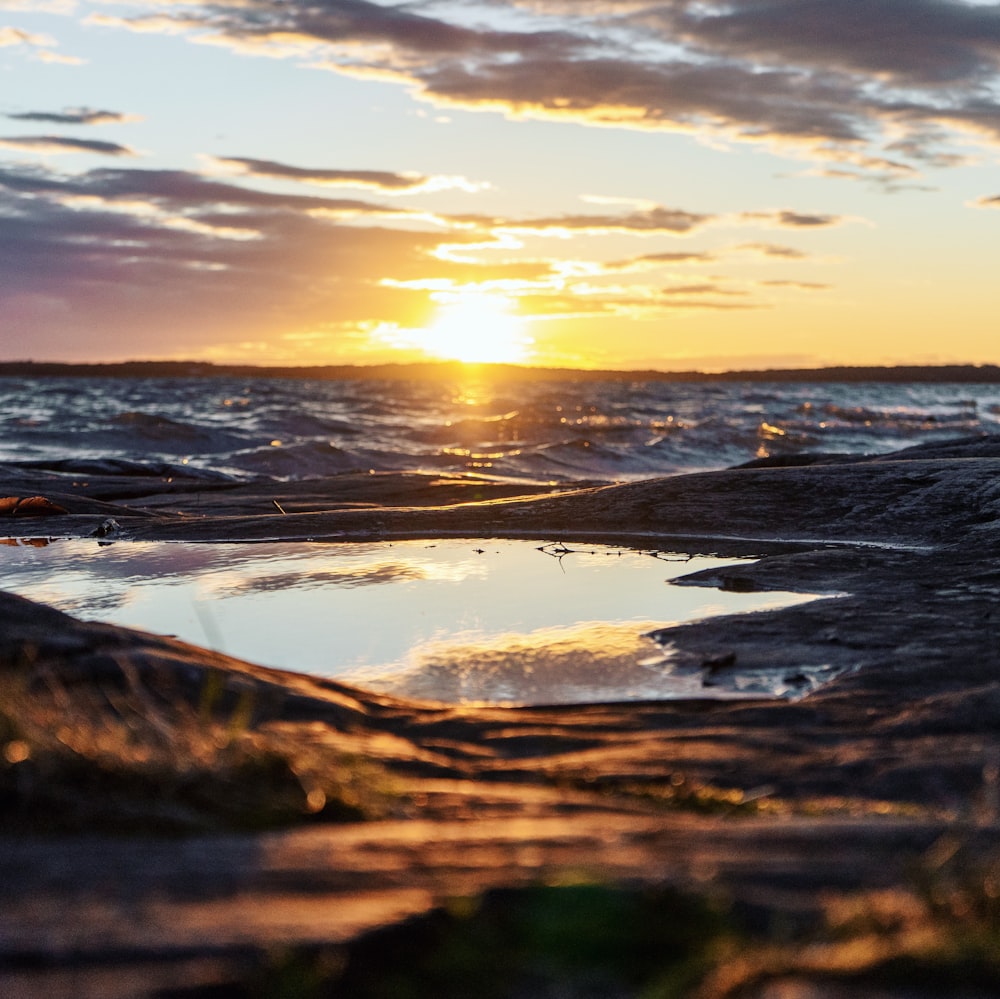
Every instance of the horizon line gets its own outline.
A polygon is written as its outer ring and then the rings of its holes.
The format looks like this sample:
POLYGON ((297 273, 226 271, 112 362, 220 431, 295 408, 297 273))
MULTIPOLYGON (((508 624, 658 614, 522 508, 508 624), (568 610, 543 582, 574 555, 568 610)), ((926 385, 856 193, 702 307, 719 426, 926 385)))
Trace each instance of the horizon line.
POLYGON ((1000 382, 1000 363, 889 364, 877 365, 822 365, 815 367, 780 367, 723 369, 585 368, 534 366, 503 362, 466 362, 451 360, 341 364, 264 365, 248 363, 189 360, 138 360, 87 362, 23 360, 0 361, 0 377, 30 376, 181 377, 233 377, 345 379, 370 380, 385 379, 415 380, 458 376, 462 371, 524 380, 701 381, 721 380, 832 381, 957 381, 1000 382))

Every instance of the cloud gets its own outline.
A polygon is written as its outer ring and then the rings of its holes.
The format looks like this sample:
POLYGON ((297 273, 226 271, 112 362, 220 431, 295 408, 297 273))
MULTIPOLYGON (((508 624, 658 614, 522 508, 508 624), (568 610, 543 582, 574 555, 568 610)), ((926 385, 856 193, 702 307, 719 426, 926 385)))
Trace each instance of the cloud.
POLYGON ((60 112, 45 112, 37 111, 5 114, 8 119, 51 124, 74 125, 98 125, 127 122, 137 120, 135 116, 113 111, 92 109, 83 107, 77 108, 67 108, 60 112))
POLYGON ((756 242, 741 244, 734 249, 757 254, 765 257, 787 259, 804 259, 807 255, 801 250, 791 247, 776 244, 756 242))
POLYGON ((1000 195, 995 195, 993 196, 983 196, 975 200, 972 204, 973 207, 984 208, 989 208, 1000 209, 1000 195))
POLYGON ((9 26, 0 26, 0 47, 12 47, 24 45, 35 48, 52 47, 55 43, 52 38, 46 35, 40 35, 9 26))
POLYGON ((992 77, 997 67, 997 49, 1000 42, 1000 12, 995 5, 975 6, 952 0, 724 0, 710 0, 697 4, 674 4, 659 8, 661 24, 702 50, 767 64, 777 61, 787 64, 821 66, 828 71, 842 71, 888 81, 895 86, 945 88, 963 82, 979 83, 992 77))
POLYGON ((611 261, 601 265, 601 270, 608 273, 645 271, 683 264, 700 264, 712 262, 717 259, 715 254, 705 251, 693 251, 691 252, 665 252, 641 255, 620 260, 611 261))
POLYGON ((639 235, 684 235, 709 224, 716 216, 656 205, 637 211, 621 214, 585 214, 544 217, 522 220, 491 220, 490 227, 504 231, 535 235, 563 237, 572 234, 594 235, 615 233, 639 235))
POLYGON ((741 296, 745 297, 748 293, 744 290, 730 289, 717 282, 702 282, 664 287, 659 290, 660 295, 671 297, 684 296, 697 296, 716 295, 737 297, 741 296))
MULTIPOLYGON (((4 303, 4 329, 13 344, 22 341, 50 357, 120 356, 125 343, 133 354, 164 357, 199 353, 205 343, 281 342, 282 338, 320 331, 309 360, 336 358, 337 345, 371 322, 412 325, 426 320, 431 306, 424 290, 384 287, 379 279, 414 280, 431 276, 467 278, 474 270, 434 258, 442 228, 414 225, 422 216, 365 201, 272 193, 213 180, 185 171, 98 168, 79 174, 64 174, 40 167, 0 166, 0 298, 4 303), (384 223, 396 219, 407 225, 395 228, 384 223)), ((448 232, 447 238, 455 244, 478 235, 448 232)), ((544 275, 544 268, 534 264, 530 276, 544 275)), ((489 273, 504 276, 502 265, 489 273)))
POLYGON ((749 211, 740 213, 739 218, 749 223, 783 228, 804 229, 824 228, 839 225, 846 221, 845 217, 833 215, 813 213, 806 213, 788 210, 777 211, 749 211))
POLYGON ((136 152, 130 148, 116 143, 94 140, 86 140, 60 136, 41 135, 39 136, 18 136, 0 137, 0 147, 45 155, 72 153, 87 153, 119 157, 136 156, 136 152))
POLYGON ((680 310, 705 309, 733 310, 763 307, 766 303, 754 299, 750 290, 728 286, 723 279, 712 278, 704 281, 675 283, 661 286, 639 284, 625 285, 612 285, 579 281, 567 283, 551 283, 547 286, 540 282, 533 288, 525 288, 519 295, 522 313, 539 316, 584 318, 617 315, 650 319, 680 310))
MULTIPOLYGON (((149 356, 205 356, 204 343, 231 345, 221 352, 230 357, 246 342, 252 361, 276 361, 261 345, 283 345, 283 361, 335 361, 348 346, 358 357, 372 328, 414 328, 430 320, 435 293, 473 289, 494 291, 517 298, 519 315, 556 318, 615 316, 651 318, 677 312, 768 307, 759 287, 716 276, 649 284, 626 275, 719 262, 734 249, 654 252, 607 263, 542 259, 474 259, 488 244, 503 252, 508 244, 493 235, 520 227, 536 234, 638 235, 668 239, 702 227, 746 225, 742 216, 714 215, 652 205, 637 210, 516 220, 494 217, 432 216, 371 201, 274 192, 187 171, 108 167, 66 174, 43 166, 0 165, 0 300, 4 301, 4 330, 49 357, 120 356, 125 343, 131 354, 149 356)), ((776 210, 753 214, 770 220, 796 214, 793 227, 822 230, 821 218, 776 210)), ((795 255, 772 243, 738 246, 785 263, 795 255)))
POLYGON ((772 279, 759 282, 762 286, 771 287, 786 287, 804 291, 823 290, 829 290, 831 285, 820 282, 800 281, 785 279, 772 279))
POLYGON ((974 161, 972 156, 947 150, 948 136, 942 128, 931 125, 909 127, 901 138, 887 145, 886 152, 904 156, 915 162, 941 169, 971 165, 974 161))
POLYGON ((384 5, 360 0, 254 0, 219 0, 199 4, 196 0, 128 18, 100 17, 101 22, 135 30, 188 33, 193 40, 225 45, 241 51, 289 57, 349 74, 375 74, 411 87, 418 96, 433 103, 623 127, 717 133, 818 159, 846 171, 888 179, 961 164, 964 155, 946 147, 952 138, 973 133, 1000 143, 1000 5, 942 0, 665 0, 658 5, 600 2, 567 5, 564 0, 534 0, 530 5, 479 4, 474 23, 461 6, 384 5))
MULTIPOLYGON (((51 36, 29 32, 9 26, 0 26, 0 48, 26 46, 31 52, 30 58, 45 62, 73 65, 83 64, 84 60, 76 57, 63 55, 50 51, 58 45, 51 36)), ((32 9, 27 6, 14 5, 11 9, 32 9)))
POLYGON ((653 253, 609 262, 600 265, 601 270, 608 273, 643 271, 678 265, 714 263, 731 253, 748 254, 772 259, 791 260, 803 260, 808 258, 808 254, 796 248, 773 243, 755 242, 739 244, 727 250, 653 253))
POLYGON ((84 18, 83 23, 89 26, 121 28, 140 34, 158 34, 179 35, 198 30, 200 21, 169 14, 137 15, 127 18, 97 13, 91 13, 84 18))
POLYGON ((391 70, 457 56, 475 57, 479 52, 506 59, 534 49, 554 49, 570 56, 575 38, 571 33, 545 31, 519 32, 471 28, 424 15, 407 6, 385 6, 365 0, 332 0, 322 5, 298 1, 266 0, 251 7, 239 0, 223 0, 215 3, 178 5, 182 13, 141 14, 125 18, 93 13, 87 21, 141 32, 192 33, 197 41, 225 45, 250 54, 285 56, 322 54, 340 67, 391 70))
POLYGON ((0 182, 13 190, 55 198, 89 198, 110 206, 119 203, 146 203, 181 211, 193 217, 223 215, 230 218, 247 217, 252 211, 269 212, 285 211, 294 213, 349 217, 407 216, 414 213, 361 200, 272 193, 207 179, 197 174, 181 170, 148 170, 103 168, 78 175, 62 176, 43 171, 25 171, 0 177, 0 182))
POLYGON ((859 143, 865 139, 865 123, 851 110, 857 101, 844 81, 816 78, 799 70, 782 68, 769 69, 678 60, 650 61, 618 56, 571 59, 532 58, 475 66, 451 61, 423 72, 418 78, 426 97, 446 104, 499 106, 515 114, 557 119, 569 119, 595 124, 690 132, 717 131, 753 141, 780 138, 816 143, 824 141, 859 143))
POLYGON ((244 174, 251 176, 295 181, 325 186, 336 186, 375 189, 387 194, 413 193, 457 188, 469 191, 478 190, 487 185, 475 184, 459 177, 427 176, 414 173, 402 173, 387 171, 330 169, 297 167, 273 161, 239 157, 217 157, 214 161, 225 167, 231 167, 244 174))
POLYGON ((71 66, 84 65, 87 61, 83 58, 56 53, 49 50, 43 50, 38 53, 36 57, 39 61, 54 64, 71 66))
POLYGON ((29 12, 35 14, 44 13, 48 14, 67 15, 73 13, 77 6, 77 0, 0 0, 0 10, 29 12))

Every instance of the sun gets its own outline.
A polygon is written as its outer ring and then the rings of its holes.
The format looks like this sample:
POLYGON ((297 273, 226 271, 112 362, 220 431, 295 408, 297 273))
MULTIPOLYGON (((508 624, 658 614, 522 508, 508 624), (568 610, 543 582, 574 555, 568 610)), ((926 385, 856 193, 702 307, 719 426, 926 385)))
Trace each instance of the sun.
POLYGON ((416 334, 417 345, 426 352, 440 358, 472 363, 517 363, 526 359, 532 343, 532 339, 525 334, 525 321, 512 313, 510 300, 502 295, 479 291, 451 293, 445 298, 434 321, 416 334))

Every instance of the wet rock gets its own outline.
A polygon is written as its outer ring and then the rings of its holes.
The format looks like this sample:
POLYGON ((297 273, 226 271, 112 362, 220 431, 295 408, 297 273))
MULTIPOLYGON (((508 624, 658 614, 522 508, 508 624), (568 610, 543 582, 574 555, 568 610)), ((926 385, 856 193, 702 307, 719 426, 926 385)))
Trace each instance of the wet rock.
POLYGON ((121 534, 122 530, 121 525, 113 518, 107 518, 93 531, 92 536, 101 539, 112 538, 121 534))
POLYGON ((737 656, 734 650, 716 650, 702 654, 701 667, 710 673, 726 669, 731 669, 735 667, 737 662, 737 656))

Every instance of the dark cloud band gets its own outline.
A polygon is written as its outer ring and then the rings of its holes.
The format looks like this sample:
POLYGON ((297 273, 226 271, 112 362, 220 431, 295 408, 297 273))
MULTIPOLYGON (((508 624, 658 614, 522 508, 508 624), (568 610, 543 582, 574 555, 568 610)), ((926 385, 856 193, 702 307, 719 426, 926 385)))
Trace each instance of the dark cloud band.
POLYGON ((418 175, 404 174, 386 171, 319 169, 297 167, 269 160, 235 157, 220 157, 217 162, 237 167, 252 176, 291 180, 319 184, 368 187, 390 191, 402 191, 415 189, 427 183, 428 178, 418 175))
POLYGON ((129 116, 121 112, 83 108, 68 108, 60 112, 50 112, 36 111, 17 113, 10 113, 5 116, 13 120, 48 124, 71 125, 98 125, 118 123, 129 120, 129 116))
POLYGON ((119 157, 127 157, 137 155, 131 148, 116 143, 96 140, 87 140, 61 136, 41 135, 39 136, 20 136, 0 137, 0 146, 27 152, 48 153, 86 153, 119 157))

